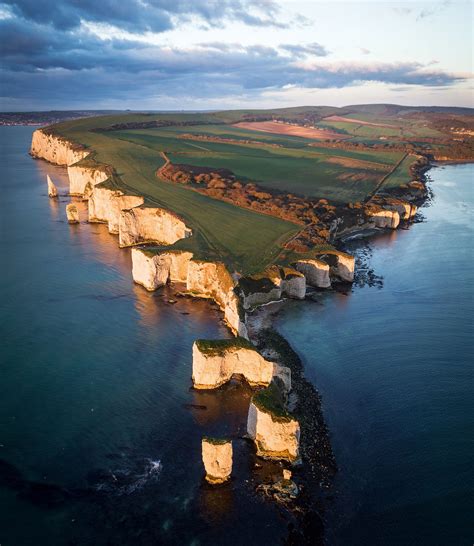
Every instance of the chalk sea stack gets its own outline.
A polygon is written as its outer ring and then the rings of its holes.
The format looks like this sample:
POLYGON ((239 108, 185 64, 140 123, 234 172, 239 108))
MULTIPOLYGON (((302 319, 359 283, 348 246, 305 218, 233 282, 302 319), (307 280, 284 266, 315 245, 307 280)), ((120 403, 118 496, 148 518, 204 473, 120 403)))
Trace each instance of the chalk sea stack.
POLYGON ((288 412, 286 408, 286 396, 280 380, 276 378, 269 387, 261 391, 254 396, 249 408, 247 427, 247 433, 254 442, 257 450, 257 455, 266 458, 296 462, 299 458, 300 424, 288 412))
POLYGON ((232 470, 232 459, 233 455, 232 444, 231 440, 212 438, 203 438, 202 443, 202 458, 206 474, 206 480, 212 484, 220 484, 226 482, 230 477, 232 470))
POLYGON ((52 181, 49 175, 47 175, 48 195, 50 198, 54 198, 58 197, 58 193, 57 189, 55 185, 52 181))
POLYGON ((79 223, 79 213, 77 208, 76 205, 72 204, 68 204, 66 207, 66 212, 68 223, 72 224, 76 224, 79 223))

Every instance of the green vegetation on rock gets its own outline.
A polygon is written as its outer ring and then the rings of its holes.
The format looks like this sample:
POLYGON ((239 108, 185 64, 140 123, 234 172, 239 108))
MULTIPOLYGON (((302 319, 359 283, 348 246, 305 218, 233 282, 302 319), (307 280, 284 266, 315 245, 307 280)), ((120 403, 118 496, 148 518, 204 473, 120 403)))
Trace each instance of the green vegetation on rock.
POLYGON ((286 397, 282 382, 278 377, 274 377, 272 381, 268 387, 259 391, 253 396, 252 401, 257 408, 266 413, 271 414, 273 420, 283 422, 288 422, 293 419, 286 408, 286 397))
POLYGON ((256 351, 256 349, 252 343, 243 337, 236 337, 231 339, 223 339, 211 340, 199 339, 195 341, 196 345, 200 352, 208 356, 221 356, 227 351, 242 348, 256 351))

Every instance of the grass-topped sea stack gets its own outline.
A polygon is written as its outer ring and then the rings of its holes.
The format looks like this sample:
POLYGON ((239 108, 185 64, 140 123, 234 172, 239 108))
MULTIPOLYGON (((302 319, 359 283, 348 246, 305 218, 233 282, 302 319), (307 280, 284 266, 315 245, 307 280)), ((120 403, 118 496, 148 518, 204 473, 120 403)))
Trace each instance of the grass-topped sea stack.
POLYGON ((232 441, 226 439, 222 439, 205 437, 202 441, 202 458, 206 473, 205 479, 212 484, 220 484, 226 482, 230 477, 232 471, 233 459, 232 441))
POLYGON ((298 421, 294 419, 288 411, 286 405, 286 393, 283 383, 276 377, 267 388, 258 392, 252 399, 249 409, 247 427, 247 433, 254 441, 258 455, 266 458, 287 460, 291 462, 298 460, 299 454, 300 427, 298 421))

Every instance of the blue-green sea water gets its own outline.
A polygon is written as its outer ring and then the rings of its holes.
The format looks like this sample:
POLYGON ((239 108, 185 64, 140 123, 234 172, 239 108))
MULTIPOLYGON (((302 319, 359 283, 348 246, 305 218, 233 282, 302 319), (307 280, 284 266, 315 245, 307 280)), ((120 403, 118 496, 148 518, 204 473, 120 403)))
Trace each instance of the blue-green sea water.
MULTIPOLYGON (((129 250, 118 250, 117 241, 103 225, 86 224, 86 206, 76 199, 84 222, 77 226, 67 225, 64 208, 69 201, 65 170, 28 157, 31 127, 1 127, 0 132, 1 162, 0 237, 2 264, 0 271, 0 545, 5 546, 41 545, 283 544, 289 524, 274 507, 253 492, 254 461, 250 447, 242 438, 250 392, 237 384, 215 393, 197 393, 191 390, 191 343, 198 337, 228 337, 217 310, 208 302, 175 298, 173 289, 149 293, 132 283, 129 250), (199 448, 202 436, 226 434, 234 438, 234 481, 220 489, 205 486, 199 448), (62 193, 58 201, 47 199, 45 176, 49 173, 62 193)), ((452 166, 432 169, 433 205, 422 210, 426 221, 401 231, 350 245, 367 271, 349 294, 322 293, 319 302, 290 302, 278 320, 278 326, 304 360, 307 376, 319 388, 339 469, 328 517, 328 544, 471 544, 473 395, 472 346, 473 322, 472 211, 473 207, 472 166, 452 166)))
POLYGON ((322 396, 324 412, 339 468, 328 543, 347 545, 471 545, 474 539, 474 253, 473 222, 474 200, 474 170, 472 164, 436 167, 430 171, 433 199, 430 207, 421 209, 425 221, 404 230, 374 237, 368 242, 348 245, 362 260, 366 275, 372 270, 378 278, 353 289, 350 294, 326 294, 315 304, 289 302, 279 321, 278 329, 292 344, 304 360, 307 377, 316 384, 322 396))
POLYGON ((212 303, 173 297, 173 289, 151 293, 132 283, 130 250, 119 250, 116 237, 109 234, 105 225, 87 223, 86 205, 76 198, 83 223, 69 226, 65 216, 68 186, 66 170, 28 156, 32 129, 27 127, 0 127, 1 164, 0 217, 1 224, 0 313, 0 542, 2 546, 209 544, 246 544, 286 536, 287 522, 278 517, 277 510, 246 486, 254 469, 251 446, 243 439, 250 391, 235 385, 212 394, 191 390, 192 344, 196 338, 230 337, 212 303), (201 438, 206 435, 234 438, 234 481, 220 489, 204 485, 201 457, 201 438), (47 198, 46 173, 58 184, 61 196, 57 201, 47 198))

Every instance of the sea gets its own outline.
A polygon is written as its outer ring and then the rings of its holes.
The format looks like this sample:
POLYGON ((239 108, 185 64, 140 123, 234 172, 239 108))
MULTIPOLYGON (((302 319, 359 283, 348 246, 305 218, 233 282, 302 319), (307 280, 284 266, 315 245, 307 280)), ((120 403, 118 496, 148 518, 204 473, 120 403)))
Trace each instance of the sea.
MULTIPOLYGON (((0 248, 0 546, 111 545, 218 545, 285 544, 290 523, 281 509, 254 490, 260 467, 244 434, 250 390, 237 382, 215 392, 195 392, 191 387, 192 345, 196 338, 225 338, 230 336, 214 303, 176 297, 177 285, 151 293, 132 283, 130 251, 118 248, 116 237, 102 224, 87 224, 87 204, 69 196, 66 170, 27 155, 33 127, 0 127, 0 248), (234 448, 234 477, 225 487, 207 486, 201 461, 201 438, 206 435, 232 437, 234 448), (72 199, 79 208, 81 224, 68 225, 64 208, 72 199), (48 199, 46 181, 48 173, 59 188, 60 199, 48 199)), ((473 166, 467 165, 435 166, 429 173, 432 198, 410 228, 345 243, 357 257, 358 273, 353 289, 317 293, 313 301, 288 302, 276 319, 276 326, 303 360, 307 377, 319 390, 339 471, 325 508, 327 545, 472 545, 474 396, 473 391, 473 166)))

